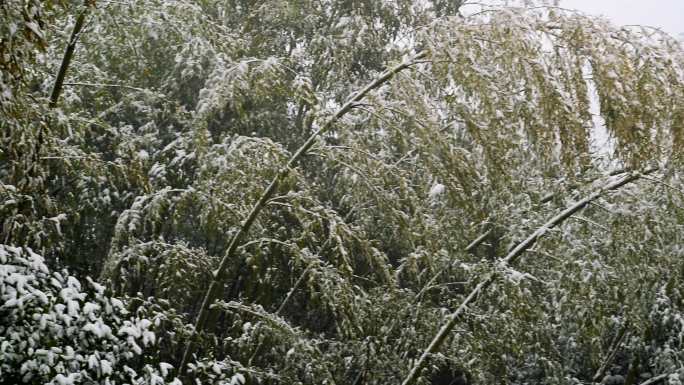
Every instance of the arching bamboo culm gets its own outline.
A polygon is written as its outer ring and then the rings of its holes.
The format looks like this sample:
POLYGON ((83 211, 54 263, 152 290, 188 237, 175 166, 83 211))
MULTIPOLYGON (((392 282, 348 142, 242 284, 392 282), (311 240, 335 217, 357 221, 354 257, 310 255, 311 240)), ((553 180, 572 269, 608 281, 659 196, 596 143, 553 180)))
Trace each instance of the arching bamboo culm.
POLYGON ((56 108, 62 90, 67 71, 69 67, 75 51, 77 41, 82 31, 85 24, 86 17, 91 7, 95 6, 96 1, 92 0, 84 0, 83 8, 77 17, 61 63, 52 89, 49 101, 49 108, 56 108))
MULTIPOLYGON (((616 190, 623 186, 640 178, 644 175, 654 172, 657 168, 650 168, 642 173, 636 172, 627 173, 607 184, 593 193, 564 210, 540 227, 508 253, 505 257, 499 259, 498 264, 503 267, 513 265, 525 251, 531 247, 550 229, 560 224, 568 218, 608 191, 616 190)), ((482 279, 478 285, 473 289, 454 312, 447 317, 446 323, 442 326, 429 345, 411 368, 402 385, 413 385, 425 366, 430 355, 438 351, 438 350, 467 308, 471 304, 476 300, 480 293, 484 292, 496 279, 496 273, 491 273, 482 279)))
POLYGON ((233 258, 235 253, 257 217, 265 205, 275 192, 283 179, 295 165, 298 160, 312 147, 318 137, 330 130, 334 123, 347 113, 371 91, 379 87, 388 81, 396 74, 412 65, 417 61, 426 57, 428 52, 423 51, 386 70, 362 89, 354 94, 317 130, 313 133, 301 147, 295 152, 262 193, 259 199, 252 208, 249 214, 243 221, 238 230, 232 238, 226 251, 213 275, 212 280, 205 294, 194 325, 193 335, 189 338, 179 368, 179 375, 183 376, 186 367, 194 351, 196 334, 203 330, 208 317, 211 304, 216 300, 224 280, 224 274, 229 263, 233 258))

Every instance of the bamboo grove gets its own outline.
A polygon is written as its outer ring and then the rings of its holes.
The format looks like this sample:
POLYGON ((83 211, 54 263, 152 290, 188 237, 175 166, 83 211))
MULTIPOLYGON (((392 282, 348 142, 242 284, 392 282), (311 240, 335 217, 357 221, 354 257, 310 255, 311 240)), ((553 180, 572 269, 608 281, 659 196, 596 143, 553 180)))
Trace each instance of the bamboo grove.
POLYGON ((652 27, 611 25, 608 21, 538 0, 480 7, 463 1, 357 0, 184 0, 62 1, 17 0, 0 4, 0 383, 195 384, 680 384, 684 379, 684 179, 684 53, 681 42, 652 27))

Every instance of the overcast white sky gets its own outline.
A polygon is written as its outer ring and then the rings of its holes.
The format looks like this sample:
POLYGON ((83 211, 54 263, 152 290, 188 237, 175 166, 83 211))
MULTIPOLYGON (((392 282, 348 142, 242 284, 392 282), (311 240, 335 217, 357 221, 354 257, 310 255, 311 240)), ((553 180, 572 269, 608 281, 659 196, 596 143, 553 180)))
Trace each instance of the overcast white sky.
POLYGON ((560 6, 567 8, 577 9, 590 14, 599 15, 603 15, 611 20, 616 24, 622 25, 631 24, 638 24, 658 27, 662 29, 675 37, 684 32, 684 0, 560 0, 560 6))
MULTIPOLYGON (((642 25, 660 28, 674 37, 684 38, 684 0, 559 0, 559 5, 565 8, 576 9, 588 14, 604 16, 617 25, 642 25)), ((507 0, 467 0, 465 4, 471 4, 476 8, 472 10, 477 10, 477 4, 503 5, 507 0)))

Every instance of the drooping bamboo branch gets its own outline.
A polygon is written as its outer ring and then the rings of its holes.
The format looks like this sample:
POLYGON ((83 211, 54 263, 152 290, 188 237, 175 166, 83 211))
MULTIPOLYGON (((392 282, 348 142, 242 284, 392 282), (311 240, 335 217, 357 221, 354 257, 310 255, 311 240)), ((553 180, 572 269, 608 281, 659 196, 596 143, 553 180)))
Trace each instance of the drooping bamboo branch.
POLYGON ((91 6, 95 5, 95 0, 85 0, 82 11, 78 15, 68 43, 51 93, 49 104, 49 108, 55 108, 62 90, 67 71, 72 60, 76 45, 78 39, 85 23, 86 16, 91 6))
POLYGON ((427 51, 423 51, 386 70, 378 77, 353 95, 317 130, 309 137, 306 141, 291 157, 285 166, 281 169, 262 193, 259 199, 254 205, 231 240, 227 249, 219 264, 218 268, 214 271, 212 280, 205 294, 195 322, 193 333, 185 348, 179 369, 179 374, 182 374, 194 351, 195 339, 197 334, 203 330, 209 314, 210 307, 217 297, 224 280, 224 274, 236 251, 264 206, 273 195, 282 181, 302 156, 308 152, 314 144, 319 136, 330 130, 335 123, 348 112, 371 91, 379 87, 388 81, 396 74, 412 65, 418 60, 427 57, 427 51))
MULTIPOLYGON (((635 172, 626 174, 607 184, 602 188, 567 208, 540 227, 508 253, 505 257, 499 259, 498 264, 502 267, 513 265, 525 251, 535 244, 537 240, 544 236, 548 230, 560 224, 568 218, 608 191, 615 190, 629 183, 639 179, 646 174, 654 172, 658 168, 651 168, 641 173, 635 172)), ((440 347, 470 304, 493 283, 497 276, 496 272, 491 272, 475 287, 454 312, 447 317, 447 321, 440 329, 431 342, 410 370, 402 385, 412 385, 417 379, 425 366, 430 355, 436 352, 440 347)))
MULTIPOLYGON (((472 251, 486 240, 488 235, 492 232, 491 228, 479 236, 468 245, 466 249, 467 253, 472 251)), ((544 204, 549 202, 558 194, 555 192, 550 192, 541 197, 538 204, 544 204)), ((620 168, 610 172, 607 176, 614 176, 625 173, 630 170, 624 168, 620 168)), ((576 185, 574 186, 570 186, 571 190, 575 190, 580 186, 576 185)), ((592 183, 596 180, 594 179, 590 181, 592 183)))

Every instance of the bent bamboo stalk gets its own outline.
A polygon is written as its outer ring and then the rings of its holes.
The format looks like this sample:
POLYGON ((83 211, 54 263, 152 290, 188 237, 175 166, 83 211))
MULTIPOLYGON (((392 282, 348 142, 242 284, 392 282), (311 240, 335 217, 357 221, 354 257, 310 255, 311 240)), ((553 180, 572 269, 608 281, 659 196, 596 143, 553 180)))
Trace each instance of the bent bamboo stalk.
MULTIPOLYGON (((503 267, 514 264, 524 252, 534 245, 539 238, 543 237, 548 230, 560 224, 568 218, 608 191, 616 190, 629 183, 639 179, 644 175, 654 172, 658 168, 650 168, 642 173, 634 172, 626 174, 607 184, 603 187, 559 213, 540 227, 508 253, 505 257, 499 259, 498 264, 503 267)), ((440 347, 470 304, 474 302, 480 294, 490 286, 496 278, 496 274, 492 272, 487 275, 470 293, 453 313, 448 316, 446 323, 442 326, 429 345, 411 368, 401 385, 412 385, 420 375, 421 371, 425 366, 430 355, 438 351, 440 347)))
POLYGON ((259 199, 254 205, 231 240, 228 247, 217 268, 213 274, 213 278, 206 292, 196 319, 193 332, 185 348, 179 369, 179 374, 182 375, 194 351, 196 334, 203 330, 209 314, 210 307, 217 297, 224 280, 225 272, 235 253, 257 217, 263 208, 276 191, 279 185, 296 163, 314 144, 318 137, 330 130, 334 123, 346 114, 371 91, 379 87, 388 81, 396 74, 414 64, 418 60, 427 57, 427 51, 422 51, 393 67, 386 70, 378 77, 352 96, 318 129, 306 141, 291 157, 285 166, 281 169, 262 193, 259 199))

